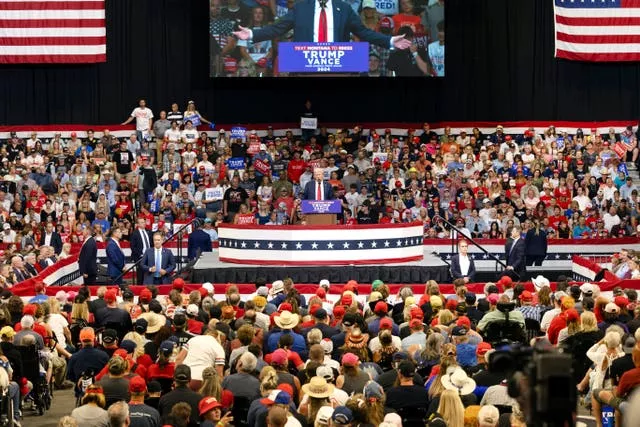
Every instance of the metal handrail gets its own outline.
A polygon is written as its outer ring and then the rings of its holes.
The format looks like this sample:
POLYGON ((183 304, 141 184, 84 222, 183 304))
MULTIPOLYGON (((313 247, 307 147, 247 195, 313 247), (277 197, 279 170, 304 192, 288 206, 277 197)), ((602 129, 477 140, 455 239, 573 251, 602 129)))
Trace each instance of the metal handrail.
MULTIPOLYGON (((180 240, 182 240, 182 235, 185 229, 190 226, 201 221, 201 218, 197 217, 185 224, 169 237, 164 240, 162 244, 164 246, 168 242, 174 240, 178 236, 180 236, 180 240)), ((117 283, 123 277, 128 273, 138 266, 141 262, 143 258, 137 260, 131 265, 127 268, 118 276, 112 280, 112 283, 117 283)), ((181 247, 181 241, 180 244, 181 247)))

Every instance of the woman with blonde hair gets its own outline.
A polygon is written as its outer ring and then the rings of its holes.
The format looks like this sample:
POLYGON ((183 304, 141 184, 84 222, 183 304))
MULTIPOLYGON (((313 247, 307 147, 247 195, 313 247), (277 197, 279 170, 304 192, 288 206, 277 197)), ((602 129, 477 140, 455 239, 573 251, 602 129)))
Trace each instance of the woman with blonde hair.
POLYGON ((383 422, 385 415, 385 394, 383 388, 376 381, 369 381, 366 385, 363 391, 365 401, 365 405, 367 417, 367 423, 376 426, 383 422))
POLYGON ((438 409, 437 411, 447 423, 447 427, 464 427, 464 406, 458 394, 453 390, 444 390, 441 394, 438 409))
POLYGON ((202 373, 202 385, 198 392, 204 397, 215 397, 219 401, 221 401, 222 395, 222 381, 220 377, 219 377, 215 368, 211 366, 204 369, 202 373))
POLYGON ((424 387, 428 388, 429 397, 432 399, 440 395, 445 388, 444 387, 441 380, 443 376, 447 374, 447 371, 453 370, 458 366, 456 358, 457 356, 455 345, 451 344, 444 344, 442 347, 442 352, 440 358, 440 363, 437 368, 437 374, 432 376, 424 387))
MULTIPOLYGON (((259 390, 262 398, 266 398, 270 393, 278 388, 278 378, 277 371, 271 366, 265 366, 260 372, 259 377, 260 383, 259 390)), ((265 406, 259 401, 262 399, 255 399, 250 406, 247 415, 247 421, 249 426, 256 425, 256 416, 259 409, 265 406)), ((227 391, 222 392, 227 394, 227 391)))

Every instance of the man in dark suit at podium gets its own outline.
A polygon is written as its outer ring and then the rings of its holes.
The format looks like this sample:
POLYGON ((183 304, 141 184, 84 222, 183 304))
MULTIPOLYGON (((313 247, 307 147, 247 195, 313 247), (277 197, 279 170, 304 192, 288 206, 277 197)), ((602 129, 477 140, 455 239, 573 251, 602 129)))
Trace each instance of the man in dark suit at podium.
POLYGON ((303 195, 303 199, 308 200, 333 200, 333 193, 332 186, 326 181, 324 181, 324 170, 320 168, 316 168, 314 171, 314 179, 306 184, 303 195))
POLYGON ((412 45, 411 41, 405 39, 403 35, 391 37, 366 28, 351 6, 341 0, 302 0, 274 23, 254 30, 240 26, 238 31, 232 32, 238 39, 258 42, 280 38, 292 29, 294 30, 293 41, 298 42, 350 42, 350 34, 354 34, 362 41, 386 48, 407 49, 412 45))

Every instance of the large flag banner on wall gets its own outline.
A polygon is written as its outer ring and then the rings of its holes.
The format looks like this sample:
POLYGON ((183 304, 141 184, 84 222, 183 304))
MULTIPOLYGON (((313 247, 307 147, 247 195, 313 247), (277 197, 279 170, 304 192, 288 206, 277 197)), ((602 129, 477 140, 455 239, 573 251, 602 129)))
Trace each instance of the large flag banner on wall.
POLYGON ((640 0, 555 0, 555 57, 572 60, 605 62, 606 61, 640 61, 640 0))
POLYGON ((8 64, 25 63, 93 63, 106 61, 106 44, 105 5, 104 0, 52 0, 48 1, 26 0, 0 0, 0 63, 8 64))

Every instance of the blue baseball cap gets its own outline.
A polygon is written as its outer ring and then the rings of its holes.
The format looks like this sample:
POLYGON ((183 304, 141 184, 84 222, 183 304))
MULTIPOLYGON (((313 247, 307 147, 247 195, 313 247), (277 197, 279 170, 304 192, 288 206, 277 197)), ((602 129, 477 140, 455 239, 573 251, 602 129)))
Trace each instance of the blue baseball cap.
POLYGON ((344 406, 339 406, 335 408, 331 418, 333 422, 338 425, 347 425, 351 423, 354 419, 352 411, 348 407, 344 406))
POLYGON ((271 391, 269 395, 260 401, 263 405, 280 404, 285 405, 289 405, 291 401, 291 396, 285 391, 276 389, 276 390, 271 391))

